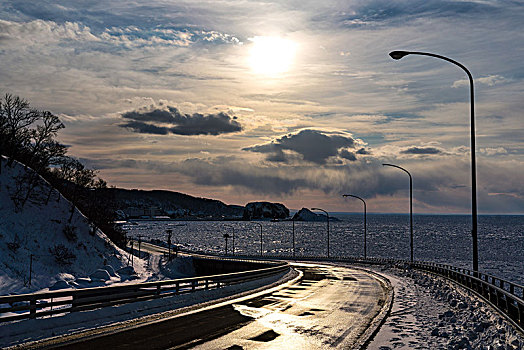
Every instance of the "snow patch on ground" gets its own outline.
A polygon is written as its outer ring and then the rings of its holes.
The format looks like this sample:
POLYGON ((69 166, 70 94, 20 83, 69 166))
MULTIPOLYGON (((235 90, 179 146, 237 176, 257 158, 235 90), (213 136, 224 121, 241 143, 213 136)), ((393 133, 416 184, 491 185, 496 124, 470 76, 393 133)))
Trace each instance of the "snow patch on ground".
POLYGON ((489 305, 479 299, 476 295, 441 277, 431 276, 419 271, 408 269, 402 269, 391 267, 377 267, 371 269, 390 279, 395 291, 394 303, 390 315, 378 333, 369 345, 368 349, 388 350, 395 349, 491 349, 501 350, 524 348, 524 336, 520 333, 489 305))

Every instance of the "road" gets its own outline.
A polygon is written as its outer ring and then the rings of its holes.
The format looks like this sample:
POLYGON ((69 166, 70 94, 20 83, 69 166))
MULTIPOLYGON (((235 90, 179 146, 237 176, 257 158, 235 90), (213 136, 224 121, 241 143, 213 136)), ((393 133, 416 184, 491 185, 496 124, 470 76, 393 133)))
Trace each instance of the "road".
MULTIPOLYGON (((159 246, 157 245, 146 242, 141 242, 141 252, 146 252, 152 254, 161 254, 169 252, 168 248, 159 246)), ((134 241, 133 242, 133 246, 134 250, 138 251, 138 242, 134 241)), ((172 249, 171 252, 174 256, 174 252, 172 249)), ((132 245, 128 245, 129 248, 132 245)))
POLYGON ((70 344, 62 348, 87 349, 105 348, 118 349, 130 348, 137 349, 164 349, 168 348, 181 349, 287 349, 354 348, 370 324, 383 309, 387 294, 386 286, 374 276, 364 271, 347 267, 315 264, 296 264, 296 268, 303 271, 303 277, 296 283, 275 291, 253 298, 186 315, 182 315, 159 322, 70 344))

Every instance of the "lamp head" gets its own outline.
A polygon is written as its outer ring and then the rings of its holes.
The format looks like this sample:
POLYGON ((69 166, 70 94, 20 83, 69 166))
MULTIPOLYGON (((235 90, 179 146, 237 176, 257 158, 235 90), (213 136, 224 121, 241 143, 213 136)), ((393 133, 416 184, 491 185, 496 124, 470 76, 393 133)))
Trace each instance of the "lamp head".
POLYGON ((407 55, 409 55, 409 52, 405 51, 393 51, 389 53, 389 54, 392 59, 398 60, 402 58, 407 55))

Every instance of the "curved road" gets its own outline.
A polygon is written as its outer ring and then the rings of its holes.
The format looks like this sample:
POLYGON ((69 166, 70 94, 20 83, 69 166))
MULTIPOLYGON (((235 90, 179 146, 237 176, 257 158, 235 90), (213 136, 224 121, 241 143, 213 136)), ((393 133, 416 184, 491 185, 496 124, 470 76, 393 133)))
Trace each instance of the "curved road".
POLYGON ((364 271, 347 267, 315 264, 294 264, 295 268, 303 271, 303 277, 293 285, 289 285, 279 290, 250 299, 244 299, 240 302, 179 316, 136 328, 83 340, 62 346, 78 349, 112 348, 157 349, 173 348, 178 349, 291 349, 352 348, 361 343, 361 337, 384 307, 388 296, 386 286, 374 276, 364 271))

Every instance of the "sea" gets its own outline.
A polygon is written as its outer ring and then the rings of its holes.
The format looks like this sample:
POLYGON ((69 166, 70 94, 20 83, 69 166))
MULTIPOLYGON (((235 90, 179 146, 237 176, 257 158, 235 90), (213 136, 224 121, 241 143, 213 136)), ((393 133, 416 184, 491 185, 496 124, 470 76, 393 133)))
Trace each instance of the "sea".
MULTIPOLYGON (((187 221, 173 220, 149 221, 131 221, 123 226, 129 237, 148 241, 156 239, 167 242, 167 230, 172 230, 172 243, 183 249, 224 255, 226 247, 225 233, 230 236, 227 240, 227 253, 239 255, 291 256, 293 249, 293 221, 187 221)), ((524 215, 479 215, 478 223, 479 270, 524 286, 524 215)), ((414 260, 429 261, 472 269, 471 215, 413 215, 414 237, 414 260)), ((410 259, 410 244, 409 215, 399 214, 367 214, 367 256, 381 258, 410 259)), ((336 217, 340 221, 329 221, 330 257, 364 257, 364 227, 362 214, 344 213, 330 213, 330 217, 336 217)), ((304 256, 327 256, 328 231, 327 222, 300 222, 295 222, 295 253, 297 258, 304 256)))

